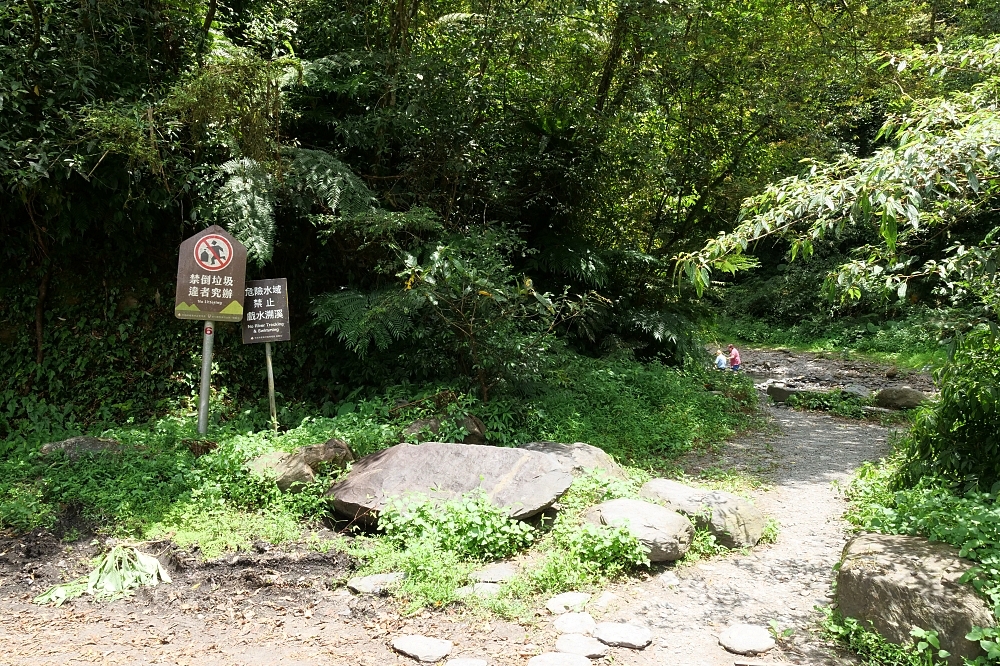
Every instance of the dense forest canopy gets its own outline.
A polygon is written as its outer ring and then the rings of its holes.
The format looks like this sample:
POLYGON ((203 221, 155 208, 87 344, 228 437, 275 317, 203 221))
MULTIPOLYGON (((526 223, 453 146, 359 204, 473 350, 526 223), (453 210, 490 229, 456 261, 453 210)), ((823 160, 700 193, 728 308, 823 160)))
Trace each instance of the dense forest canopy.
MULTIPOLYGON (((911 137, 935 132, 928 119, 936 113, 959 114, 949 122, 985 130, 993 120, 975 113, 991 104, 991 64, 948 63, 962 53, 989 53, 992 42, 975 41, 997 29, 998 8, 989 2, 757 2, 565 1, 399 2, 23 0, 0 7, 0 213, 5 273, 0 335, 12 352, 4 358, 6 419, 22 418, 39 404, 85 419, 123 388, 134 396, 123 410, 157 411, 156 402, 192 386, 190 328, 169 319, 167 308, 178 241, 210 223, 222 224, 248 245, 254 276, 288 276, 298 342, 283 353, 297 398, 336 401, 361 384, 462 378, 484 398, 532 378, 554 340, 591 355, 627 348, 646 358, 681 359, 701 308, 686 282, 675 282, 675 256, 685 257, 699 291, 708 285, 708 268, 749 266, 742 249, 761 232, 741 229, 699 254, 704 243, 743 220, 781 219, 782 192, 794 187, 801 199, 820 180, 894 161, 911 137), (804 160, 813 160, 812 175, 799 182, 804 160)), ((892 257, 924 231, 897 232, 895 222, 855 233, 854 243, 876 247, 880 230, 892 257)), ((977 210, 989 211, 994 179, 984 172, 978 189, 967 179, 953 192, 977 210)), ((222 350, 220 369, 237 395, 245 390, 240 349, 222 350)), ((940 240, 924 260, 961 263, 940 240)), ((871 274, 876 256, 856 260, 856 282, 871 274)), ((845 218, 823 214, 818 227, 840 231, 845 218)), ((792 252, 807 248, 814 230, 793 239, 792 252)), ((865 207, 843 192, 832 206, 865 207)), ((788 247, 778 240, 773 265, 788 247)))

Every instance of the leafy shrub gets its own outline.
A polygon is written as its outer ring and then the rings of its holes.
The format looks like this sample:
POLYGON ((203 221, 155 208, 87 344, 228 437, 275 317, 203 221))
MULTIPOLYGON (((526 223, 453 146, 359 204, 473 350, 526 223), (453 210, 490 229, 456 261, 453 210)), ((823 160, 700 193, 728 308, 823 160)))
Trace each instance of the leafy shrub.
POLYGON ((845 391, 814 392, 804 391, 790 395, 785 402, 789 407, 812 410, 828 411, 837 415, 852 418, 862 418, 866 415, 862 407, 872 402, 845 391))
POLYGON ((862 664, 866 666, 935 666, 947 664, 948 652, 941 650, 936 632, 914 628, 911 633, 917 639, 913 644, 901 646, 888 642, 880 635, 867 629, 856 619, 843 616, 838 612, 826 608, 826 615, 822 624, 824 632, 832 639, 848 647, 858 655, 862 664))
POLYGON ((928 474, 938 474, 951 479, 978 486, 982 490, 989 490, 1000 481, 1000 407, 1000 338, 991 331, 978 330, 965 337, 957 346, 947 364, 934 374, 940 389, 940 398, 918 413, 914 427, 903 448, 907 460, 900 471, 900 482, 911 486, 928 474))
POLYGON ((428 543, 439 549, 451 552, 463 560, 493 560, 511 556, 530 546, 534 539, 535 530, 526 523, 509 518, 505 510, 495 505, 480 491, 455 500, 438 503, 419 495, 391 499, 379 515, 379 530, 385 533, 390 542, 401 548, 418 543, 428 543))

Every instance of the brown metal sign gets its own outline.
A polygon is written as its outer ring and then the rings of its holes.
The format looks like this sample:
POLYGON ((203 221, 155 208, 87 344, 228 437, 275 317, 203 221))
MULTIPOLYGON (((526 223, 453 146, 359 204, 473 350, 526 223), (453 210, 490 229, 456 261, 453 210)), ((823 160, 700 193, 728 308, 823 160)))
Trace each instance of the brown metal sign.
POLYGON ((174 312, 177 318, 186 319, 237 322, 243 320, 247 249, 241 243, 219 226, 214 225, 183 241, 180 247, 174 312))
POLYGON ((244 344, 290 340, 290 332, 287 293, 287 278, 247 281, 245 291, 245 306, 246 314, 243 321, 242 331, 244 344))

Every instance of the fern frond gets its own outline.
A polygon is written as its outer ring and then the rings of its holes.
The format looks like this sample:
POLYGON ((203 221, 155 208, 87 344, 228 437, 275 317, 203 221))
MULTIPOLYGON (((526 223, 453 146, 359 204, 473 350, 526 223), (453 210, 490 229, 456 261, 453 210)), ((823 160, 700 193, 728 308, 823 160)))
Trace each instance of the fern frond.
POLYGON ((212 207, 213 216, 227 227, 230 232, 247 247, 249 259, 261 266, 272 257, 275 231, 274 209, 275 203, 273 178, 261 164, 251 159, 242 158, 227 162, 220 167, 220 171, 225 177, 224 183, 216 190, 212 207))
POLYGON ((341 291, 322 295, 315 300, 313 310, 318 320, 326 325, 328 334, 335 335, 350 349, 364 359, 367 351, 372 342, 380 350, 386 350, 392 342, 404 338, 413 328, 412 317, 420 305, 411 292, 389 289, 366 293, 351 289, 341 291))
POLYGON ((320 203, 328 209, 329 214, 345 218, 352 218, 371 213, 375 207, 375 197, 362 180, 355 175, 347 165, 326 151, 296 148, 289 150, 291 161, 288 174, 287 185, 299 195, 300 205, 309 208, 313 202, 320 203))

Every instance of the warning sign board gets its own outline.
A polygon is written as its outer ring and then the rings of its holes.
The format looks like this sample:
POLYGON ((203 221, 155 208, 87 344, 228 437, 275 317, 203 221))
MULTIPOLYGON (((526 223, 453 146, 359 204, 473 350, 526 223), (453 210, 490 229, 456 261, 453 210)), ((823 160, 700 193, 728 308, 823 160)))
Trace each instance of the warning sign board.
POLYGON ((246 283, 244 304, 246 313, 243 322, 242 331, 244 344, 290 340, 290 333, 287 288, 287 278, 249 281, 246 283))
POLYGON ((237 322, 242 320, 244 312, 245 277, 247 250, 243 245, 219 226, 212 226, 185 240, 180 246, 175 303, 175 317, 182 319, 188 319, 237 322))

